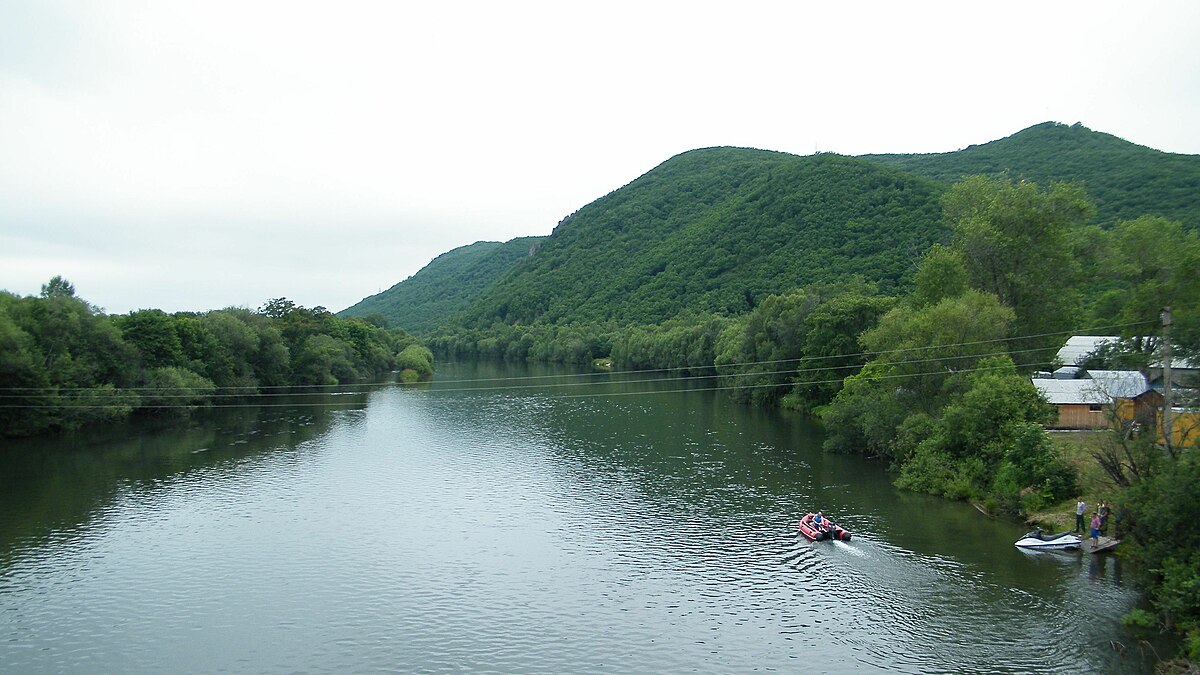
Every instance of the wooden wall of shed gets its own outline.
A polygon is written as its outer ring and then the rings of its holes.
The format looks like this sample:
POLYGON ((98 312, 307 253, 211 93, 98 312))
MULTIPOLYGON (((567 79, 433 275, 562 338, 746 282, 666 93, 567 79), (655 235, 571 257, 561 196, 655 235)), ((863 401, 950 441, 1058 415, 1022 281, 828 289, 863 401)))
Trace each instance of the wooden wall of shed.
POLYGON ((1092 411, 1088 404, 1060 404, 1058 408, 1059 416, 1056 424, 1051 427, 1057 429, 1101 429, 1110 427, 1109 420, 1104 410, 1092 411))

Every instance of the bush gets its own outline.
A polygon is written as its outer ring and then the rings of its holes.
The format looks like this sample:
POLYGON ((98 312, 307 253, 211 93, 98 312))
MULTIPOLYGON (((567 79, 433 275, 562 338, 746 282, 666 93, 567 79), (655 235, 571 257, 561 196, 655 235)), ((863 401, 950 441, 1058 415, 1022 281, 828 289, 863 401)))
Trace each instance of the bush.
POLYGON ((209 404, 216 387, 212 381, 198 374, 184 368, 171 366, 155 368, 147 372, 141 395, 141 407, 164 411, 170 411, 176 414, 187 414, 193 407, 209 404))
POLYGON ((412 371, 419 377, 427 377, 433 375, 433 354, 429 349, 420 345, 412 344, 401 351, 397 357, 397 365, 402 374, 406 371, 412 371))
POLYGON ((1155 628, 1158 624, 1157 617, 1152 613, 1146 610, 1139 608, 1132 609, 1121 618, 1122 625, 1132 628, 1151 629, 1155 628))

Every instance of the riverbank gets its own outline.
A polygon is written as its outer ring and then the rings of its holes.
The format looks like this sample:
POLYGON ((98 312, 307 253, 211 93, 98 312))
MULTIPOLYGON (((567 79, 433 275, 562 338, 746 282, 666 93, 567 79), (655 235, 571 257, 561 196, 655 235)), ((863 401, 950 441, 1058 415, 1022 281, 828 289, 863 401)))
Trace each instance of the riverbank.
MULTIPOLYGON (((1123 489, 1116 485, 1100 466, 1093 454, 1111 432, 1102 431, 1050 431, 1051 438, 1060 449, 1065 461, 1077 471, 1080 496, 1087 505, 1088 517, 1102 501, 1108 503, 1114 514, 1118 513, 1123 489)), ((1027 522, 1049 531, 1057 532, 1074 529, 1076 499, 1069 499, 1028 515, 1027 522)))

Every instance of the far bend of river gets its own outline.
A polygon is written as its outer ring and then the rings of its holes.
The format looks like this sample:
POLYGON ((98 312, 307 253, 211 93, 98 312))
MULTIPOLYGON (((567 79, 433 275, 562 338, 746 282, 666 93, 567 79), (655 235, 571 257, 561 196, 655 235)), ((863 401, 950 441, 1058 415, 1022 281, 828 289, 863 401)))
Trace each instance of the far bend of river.
POLYGON ((268 401, 275 406, 210 411, 175 426, 133 424, 51 440, 4 442, 0 449, 0 673, 318 672, 731 673, 765 670, 814 673, 1149 673, 1150 652, 1120 626, 1119 617, 1139 600, 1116 558, 1078 553, 1027 555, 1012 546, 1023 526, 984 517, 971 507, 895 490, 880 462, 821 453, 821 432, 801 417, 734 404, 709 381, 654 382, 652 376, 569 376, 567 371, 493 365, 443 364, 431 385, 374 387, 371 393, 268 401), (811 543, 799 537, 794 524, 808 510, 822 509, 854 533, 851 543, 811 543))

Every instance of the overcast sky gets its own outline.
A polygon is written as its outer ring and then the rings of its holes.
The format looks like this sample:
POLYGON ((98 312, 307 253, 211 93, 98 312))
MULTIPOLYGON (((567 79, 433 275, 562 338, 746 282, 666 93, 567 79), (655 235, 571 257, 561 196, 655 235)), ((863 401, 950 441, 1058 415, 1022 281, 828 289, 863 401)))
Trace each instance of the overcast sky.
POLYGON ((684 151, 726 144, 796 153, 945 152, 1000 138, 1042 121, 1074 122, 1167 152, 1200 154, 1200 2, 1181 1, 775 2, 333 2, 0 0, 0 289, 32 296, 56 273, 75 284, 78 295, 114 314, 145 308, 199 311, 234 306, 256 308, 276 296, 337 311, 409 277, 442 252, 475 242, 549 233, 562 217, 684 151))

